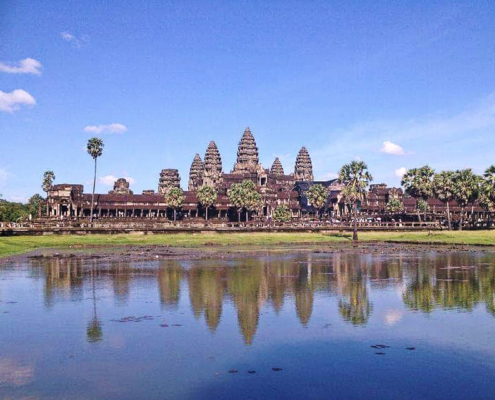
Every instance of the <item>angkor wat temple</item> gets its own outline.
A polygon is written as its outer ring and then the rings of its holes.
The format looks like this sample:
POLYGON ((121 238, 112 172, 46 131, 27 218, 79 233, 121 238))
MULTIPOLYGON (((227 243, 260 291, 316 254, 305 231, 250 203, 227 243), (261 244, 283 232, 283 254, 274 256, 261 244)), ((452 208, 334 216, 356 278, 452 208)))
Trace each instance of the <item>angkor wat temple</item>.
MULTIPOLYGON (((307 201, 306 192, 310 186, 319 183, 328 189, 328 197, 324 212, 328 215, 343 215, 347 210, 340 196, 342 186, 337 179, 325 181, 314 181, 312 162, 308 150, 303 146, 298 153, 292 173, 286 174, 280 160, 276 157, 270 169, 261 165, 256 141, 250 129, 246 128, 239 142, 236 161, 230 173, 224 172, 220 153, 215 142, 210 141, 203 160, 198 153, 194 156, 190 169, 188 184, 188 190, 184 192, 185 200, 181 208, 181 218, 191 218, 202 217, 205 211, 201 206, 196 196, 197 190, 204 185, 214 186, 218 194, 216 202, 209 212, 210 216, 226 220, 237 220, 237 213, 226 194, 232 184, 250 180, 254 182, 264 201, 262 212, 263 216, 270 216, 278 205, 284 204, 291 210, 293 218, 315 213, 314 209, 307 201)), ((131 190, 128 182, 123 178, 118 179, 109 194, 95 194, 94 216, 98 218, 163 218, 171 215, 171 211, 164 200, 164 196, 171 188, 180 187, 180 177, 177 169, 164 169, 160 172, 157 190, 143 190, 142 194, 134 194, 131 190)), ((82 184, 55 184, 49 192, 48 199, 48 213, 51 218, 85 218, 91 215, 91 194, 85 193, 82 184)), ((372 213, 383 211, 389 199, 393 197, 402 199, 402 190, 381 185, 372 185, 366 204, 361 205, 361 212, 372 213)))

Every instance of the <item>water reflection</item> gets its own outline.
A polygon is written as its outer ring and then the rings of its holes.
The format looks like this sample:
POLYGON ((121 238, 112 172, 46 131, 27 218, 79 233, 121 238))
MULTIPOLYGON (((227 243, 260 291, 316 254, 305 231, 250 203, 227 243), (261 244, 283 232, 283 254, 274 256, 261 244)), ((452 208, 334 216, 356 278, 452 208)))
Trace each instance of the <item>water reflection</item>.
POLYGON ((284 306, 293 307, 302 327, 310 324, 316 292, 336 299, 337 310, 343 321, 356 326, 366 325, 374 311, 370 293, 394 289, 401 291, 403 304, 410 310, 431 313, 437 309, 453 309, 470 312, 479 304, 484 304, 489 313, 495 317, 495 271, 489 255, 452 254, 418 257, 406 254, 390 257, 353 254, 337 254, 332 256, 310 254, 279 257, 266 257, 250 258, 228 262, 212 261, 183 262, 179 261, 157 262, 116 262, 104 264, 72 257, 63 257, 31 260, 31 264, 45 283, 44 292, 45 306, 50 309, 57 302, 84 300, 84 290, 89 290, 93 304, 93 314, 87 325, 87 340, 92 343, 103 339, 103 325, 98 316, 98 295, 111 285, 115 306, 127 305, 135 281, 151 289, 156 284, 163 310, 177 310, 183 290, 187 290, 191 310, 196 318, 202 318, 213 334, 220 324, 225 303, 232 303, 236 311, 238 326, 246 345, 252 344, 258 328, 261 310, 266 306, 271 307, 277 315, 284 306))

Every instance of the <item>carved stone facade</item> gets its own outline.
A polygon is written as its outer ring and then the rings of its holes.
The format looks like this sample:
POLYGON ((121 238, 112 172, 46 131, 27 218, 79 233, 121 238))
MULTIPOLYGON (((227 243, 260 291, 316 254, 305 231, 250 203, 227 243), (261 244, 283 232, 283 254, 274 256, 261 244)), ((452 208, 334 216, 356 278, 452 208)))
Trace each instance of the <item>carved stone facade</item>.
POLYGON ((109 194, 122 195, 131 195, 134 193, 130 190, 129 186, 129 182, 124 178, 120 178, 114 183, 114 187, 113 190, 109 191, 109 194))
POLYGON ((160 174, 158 190, 159 194, 164 194, 168 192, 172 188, 176 187, 180 187, 180 180, 179 173, 177 169, 163 169, 160 174))
POLYGON ((196 154, 191 165, 189 174, 189 178, 188 191, 195 191, 199 189, 202 185, 203 181, 204 165, 199 154, 196 154))
POLYGON ((295 165, 294 176, 295 181, 314 181, 313 175, 312 164, 309 154, 308 150, 304 147, 302 147, 297 156, 295 165))

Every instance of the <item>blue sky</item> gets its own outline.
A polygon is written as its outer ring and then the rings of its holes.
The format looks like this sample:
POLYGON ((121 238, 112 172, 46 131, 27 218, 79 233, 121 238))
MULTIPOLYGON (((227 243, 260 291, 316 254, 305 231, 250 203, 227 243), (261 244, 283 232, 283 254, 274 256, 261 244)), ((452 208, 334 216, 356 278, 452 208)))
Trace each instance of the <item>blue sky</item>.
POLYGON ((63 1, 38 2, 5 0, 0 5, 0 192, 9 200, 24 200, 39 191, 43 171, 53 169, 59 183, 83 183, 89 192, 92 178, 92 159, 84 151, 86 141, 97 132, 106 144, 99 166, 98 192, 107 192, 112 177, 131 177, 133 190, 156 189, 161 168, 179 168, 183 188, 187 187, 189 166, 196 152, 202 156, 210 140, 216 140, 227 173, 235 162, 238 139, 247 125, 256 137, 262 164, 268 168, 276 155, 280 157, 286 172, 292 172, 297 151, 306 145, 313 160, 315 177, 321 180, 335 176, 342 164, 358 157, 366 161, 376 181, 398 186, 400 170, 430 163, 436 170, 472 167, 478 174, 495 161, 495 2, 409 1, 384 2, 280 1, 143 1, 109 2, 63 1))

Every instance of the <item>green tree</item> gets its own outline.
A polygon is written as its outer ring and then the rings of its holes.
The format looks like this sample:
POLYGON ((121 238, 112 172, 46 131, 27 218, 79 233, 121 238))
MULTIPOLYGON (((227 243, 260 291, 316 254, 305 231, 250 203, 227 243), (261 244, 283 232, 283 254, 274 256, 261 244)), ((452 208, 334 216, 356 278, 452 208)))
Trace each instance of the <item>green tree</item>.
POLYGON ((478 191, 478 183, 479 181, 477 177, 470 168, 462 170, 456 170, 454 177, 454 197, 461 209, 460 217, 459 230, 462 230, 464 219, 465 209, 468 204, 474 201, 477 195, 478 191))
POLYGON ((273 213, 273 217, 275 221, 280 222, 287 222, 291 220, 291 213, 287 206, 285 205, 281 205, 277 207, 276 207, 273 213))
POLYGON ((242 209, 244 204, 243 191, 242 185, 239 183, 234 183, 236 184, 232 184, 228 190, 227 194, 231 203, 236 209, 238 216, 238 222, 240 222, 242 209))
POLYGON ((260 210, 263 206, 263 198, 260 193, 259 193, 255 190, 247 190, 245 194, 245 207, 247 211, 246 214, 246 223, 248 220, 249 212, 253 213, 252 212, 260 210))
POLYGON ((42 196, 38 194, 34 194, 30 199, 29 197, 28 203, 27 205, 29 214, 33 215, 34 216, 41 216, 43 210, 46 206, 45 204, 45 200, 42 196))
POLYGON ((362 161, 351 161, 353 162, 343 165, 339 173, 339 179, 344 186, 342 192, 342 194, 346 201, 353 206, 354 223, 353 236, 353 240, 358 240, 357 227, 357 212, 358 202, 361 202, 365 199, 367 188, 372 180, 372 177, 368 170, 367 164, 362 161))
POLYGON ((176 216, 177 210, 181 207, 183 203, 185 198, 183 190, 180 188, 174 187, 167 191, 165 195, 165 202, 166 202, 168 206, 172 208, 174 213, 174 223, 176 220, 176 216))
POLYGON ((324 187, 320 184, 315 184, 309 188, 306 194, 310 204, 314 207, 316 211, 317 217, 321 217, 320 212, 325 205, 327 201, 328 197, 328 189, 324 187))
POLYGON ((238 220, 240 223, 241 213, 243 209, 247 209, 246 216, 246 221, 248 221, 248 211, 252 211, 258 208, 262 200, 261 196, 256 190, 256 186, 253 181, 249 180, 244 180, 240 183, 232 184, 227 193, 229 199, 232 204, 236 209, 238 214, 238 220))
MULTIPOLYGON (((425 167, 409 169, 403 177, 401 183, 407 194, 416 199, 416 203, 420 200, 426 201, 433 196, 432 183, 432 179, 434 175, 434 170, 427 165, 425 167)), ((419 222, 421 222, 420 211, 418 207, 416 207, 419 222)))
POLYGON ((206 215, 205 219, 208 220, 208 210, 215 202, 217 198, 217 193, 214 187, 207 185, 205 185, 200 188, 197 192, 197 197, 200 203, 204 208, 205 206, 206 215))
POLYGON ((433 193, 435 197, 446 205, 446 209, 448 225, 448 229, 451 230, 452 228, 451 221, 451 217, 449 205, 450 201, 454 200, 455 196, 454 190, 455 188, 454 182, 455 174, 453 171, 443 171, 440 173, 438 173, 433 176, 433 182, 432 187, 433 193))
MULTIPOLYGON (((41 186, 43 190, 47 195, 47 199, 48 197, 48 193, 50 189, 51 189, 53 185, 53 181, 56 179, 55 175, 53 171, 48 170, 44 172, 42 184, 41 186)), ((47 217, 48 215, 48 207, 47 205, 46 209, 47 217)))
POLYGON ((90 222, 94 221, 93 220, 94 204, 94 198, 96 181, 97 171, 97 159, 102 155, 103 151, 104 144, 102 140, 95 137, 88 140, 87 145, 87 151, 89 155, 93 158, 94 162, 94 173, 93 186, 91 203, 91 207, 90 222))
POLYGON ((416 202, 416 208, 417 212, 421 213, 426 214, 426 212, 430 210, 430 208, 428 202, 424 200, 420 199, 416 202))
POLYGON ((482 207, 486 210, 488 215, 489 224, 490 226, 490 220, 491 214, 495 209, 495 164, 487 168, 484 173, 480 185, 480 189, 479 202, 482 207))
POLYGON ((404 206, 402 202, 398 199, 392 198, 387 202, 386 207, 386 211, 391 214, 397 214, 403 211, 404 210, 404 206))

